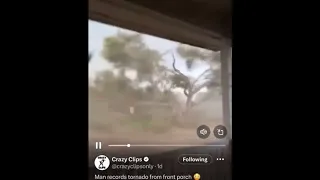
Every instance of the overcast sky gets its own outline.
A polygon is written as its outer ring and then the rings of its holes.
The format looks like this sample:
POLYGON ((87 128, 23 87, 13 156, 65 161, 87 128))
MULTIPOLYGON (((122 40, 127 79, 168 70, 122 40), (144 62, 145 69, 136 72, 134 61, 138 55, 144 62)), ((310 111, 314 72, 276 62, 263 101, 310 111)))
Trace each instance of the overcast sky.
MULTIPOLYGON (((89 20, 88 23, 89 33, 88 37, 89 39, 89 43, 88 48, 89 52, 94 52, 94 56, 91 63, 89 64, 89 68, 90 76, 93 77, 96 72, 104 69, 110 67, 106 61, 100 55, 102 48, 104 38, 115 35, 119 29, 120 30, 125 31, 131 33, 136 33, 133 31, 127 30, 113 26, 96 22, 89 20)), ((164 52, 168 50, 174 50, 179 43, 149 35, 144 34, 143 38, 145 42, 149 47, 149 48, 154 49, 160 52, 160 53, 164 52)), ((184 62, 175 52, 176 61, 177 59, 176 66, 180 71, 192 76, 196 76, 202 73, 205 68, 204 64, 198 63, 195 68, 191 72, 187 70, 184 62)), ((172 61, 172 57, 170 53, 164 56, 165 64, 171 67, 172 61)))

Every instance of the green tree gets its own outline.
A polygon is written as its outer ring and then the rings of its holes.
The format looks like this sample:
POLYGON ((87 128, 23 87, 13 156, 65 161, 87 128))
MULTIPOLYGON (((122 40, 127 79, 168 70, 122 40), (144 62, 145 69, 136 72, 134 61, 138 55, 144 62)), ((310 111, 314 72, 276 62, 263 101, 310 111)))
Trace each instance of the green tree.
POLYGON ((173 85, 173 87, 177 87, 182 88, 187 99, 186 102, 186 113, 188 113, 190 109, 194 106, 192 100, 195 94, 199 92, 202 89, 206 87, 209 89, 215 88, 220 86, 220 53, 189 46, 187 45, 179 45, 176 50, 179 55, 185 60, 186 66, 189 71, 193 69, 197 61, 201 61, 207 63, 208 68, 202 72, 199 76, 194 79, 186 75, 176 68, 175 63, 177 63, 173 54, 173 61, 172 65, 173 69, 173 73, 170 77, 173 85))
POLYGON ((92 54, 90 52, 88 56, 89 58, 88 62, 90 62, 90 61, 92 58, 92 54))
MULTIPOLYGON (((161 64, 163 54, 161 54, 156 50, 151 49, 144 43, 142 34, 134 33, 126 33, 119 31, 113 36, 108 37, 104 39, 103 49, 101 54, 104 59, 113 65, 114 69, 118 70, 118 76, 114 76, 113 72, 107 71, 101 72, 98 76, 98 78, 95 83, 102 93, 109 94, 109 99, 120 95, 141 100, 155 100, 164 102, 168 100, 168 93, 161 92, 159 88, 163 82, 163 73, 165 68, 159 64, 161 64), (125 74, 131 70, 136 71, 137 78, 133 80, 128 78, 125 74), (149 84, 143 89, 139 88, 140 83, 149 84)), ((91 56, 89 53, 89 59, 91 56)))
POLYGON ((162 58, 159 52, 151 49, 147 47, 143 40, 142 35, 137 33, 135 34, 130 34, 119 31, 115 36, 108 37, 104 40, 104 44, 102 54, 103 57, 110 62, 124 74, 127 70, 131 70, 133 69, 137 71, 137 76, 140 81, 147 81, 151 83, 153 82, 153 77, 155 70, 158 66, 162 58))

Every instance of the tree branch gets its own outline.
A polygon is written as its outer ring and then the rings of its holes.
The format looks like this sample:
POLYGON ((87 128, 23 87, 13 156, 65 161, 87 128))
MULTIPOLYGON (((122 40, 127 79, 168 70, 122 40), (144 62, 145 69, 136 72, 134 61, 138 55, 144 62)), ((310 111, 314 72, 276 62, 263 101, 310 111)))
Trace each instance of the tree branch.
POLYGON ((201 77, 205 75, 207 72, 211 71, 211 68, 209 68, 206 70, 196 78, 196 80, 191 84, 192 90, 194 86, 198 81, 199 81, 201 77))
POLYGON ((197 87, 192 91, 192 95, 196 94, 198 92, 203 88, 209 85, 210 85, 210 83, 212 82, 208 81, 206 82, 201 85, 197 87))
POLYGON ((180 75, 189 80, 189 78, 185 75, 182 73, 181 72, 181 71, 176 68, 175 65, 176 60, 175 59, 174 54, 172 54, 173 60, 172 66, 175 72, 180 75))
POLYGON ((175 59, 174 54, 172 54, 173 59, 173 63, 172 66, 175 72, 175 74, 177 74, 183 77, 183 78, 186 82, 186 84, 184 88, 184 93, 188 98, 192 93, 192 87, 190 82, 189 77, 182 73, 181 72, 181 71, 176 68, 175 65, 176 60, 175 59))
POLYGON ((187 98, 190 94, 187 90, 187 88, 184 88, 184 93, 186 97, 187 95, 187 98))

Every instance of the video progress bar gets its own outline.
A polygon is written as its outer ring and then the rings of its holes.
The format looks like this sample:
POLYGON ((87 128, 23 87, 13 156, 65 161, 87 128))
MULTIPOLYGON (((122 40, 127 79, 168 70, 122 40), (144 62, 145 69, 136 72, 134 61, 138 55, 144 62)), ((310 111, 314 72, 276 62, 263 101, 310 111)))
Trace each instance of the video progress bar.
POLYGON ((110 147, 223 147, 227 146, 223 144, 221 145, 195 145, 179 144, 174 145, 166 144, 158 144, 160 145, 154 144, 115 144, 111 145, 107 145, 110 147))

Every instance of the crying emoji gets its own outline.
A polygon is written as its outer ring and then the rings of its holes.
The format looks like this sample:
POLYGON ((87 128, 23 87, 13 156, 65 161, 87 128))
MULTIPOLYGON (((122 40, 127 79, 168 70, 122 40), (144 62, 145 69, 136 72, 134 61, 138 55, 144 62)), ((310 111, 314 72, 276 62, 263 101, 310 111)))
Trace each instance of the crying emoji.
POLYGON ((200 180, 200 174, 196 173, 195 173, 193 177, 194 177, 194 180, 200 180))

